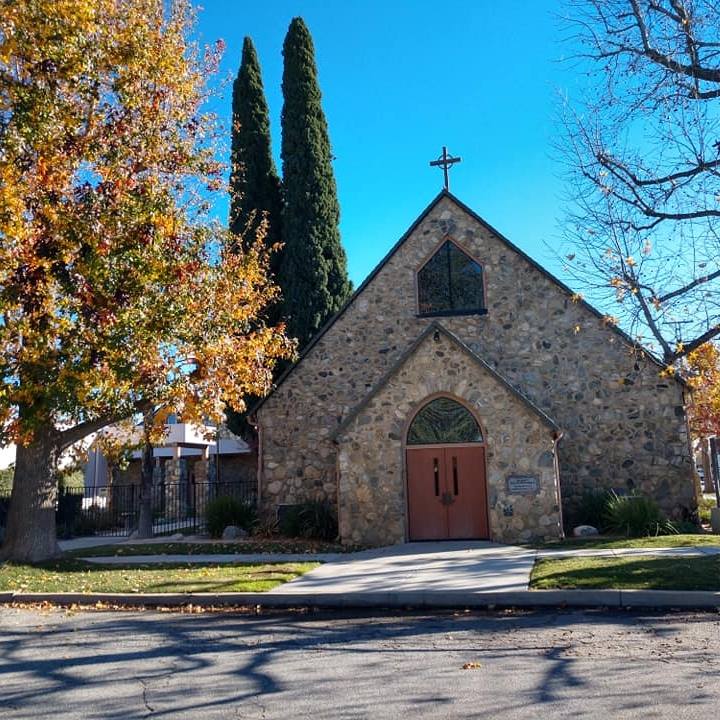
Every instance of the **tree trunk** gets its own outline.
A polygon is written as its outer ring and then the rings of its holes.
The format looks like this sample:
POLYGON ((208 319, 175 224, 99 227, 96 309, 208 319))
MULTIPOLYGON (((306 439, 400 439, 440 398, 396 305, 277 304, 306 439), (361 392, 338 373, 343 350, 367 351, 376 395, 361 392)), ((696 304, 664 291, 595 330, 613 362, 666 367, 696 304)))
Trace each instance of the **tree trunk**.
POLYGON ((715 436, 709 439, 710 456, 712 472, 713 487, 716 495, 716 505, 720 508, 720 468, 718 465, 718 440, 715 436))
POLYGON ((147 436, 143 448, 141 470, 141 489, 138 528, 136 537, 144 539, 153 537, 152 497, 153 485, 153 448, 147 436))
POLYGON ((17 449, 14 479, 8 515, 5 539, 0 551, 0 560, 9 560, 15 562, 35 562, 47 560, 57 556, 60 552, 56 536, 57 464, 60 453, 59 440, 52 431, 38 430, 32 443, 24 447, 19 445, 17 449))

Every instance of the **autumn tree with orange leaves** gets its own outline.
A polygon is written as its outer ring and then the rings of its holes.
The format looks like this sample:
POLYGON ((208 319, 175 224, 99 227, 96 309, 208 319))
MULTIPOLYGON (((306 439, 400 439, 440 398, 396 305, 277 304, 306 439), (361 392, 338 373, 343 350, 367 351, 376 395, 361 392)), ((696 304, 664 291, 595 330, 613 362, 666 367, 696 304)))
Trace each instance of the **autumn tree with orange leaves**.
POLYGON ((189 40, 195 18, 185 0, 0 0, 0 445, 15 441, 18 449, 6 537, 0 557, 20 561, 41 561, 57 553, 55 530, 56 469, 60 454, 83 437, 117 420, 141 413, 150 418, 157 408, 173 409, 187 421, 221 420, 224 402, 240 408, 243 396, 267 392, 275 360, 293 351, 281 327, 267 327, 261 320, 263 308, 278 292, 266 277, 267 259, 260 243, 241 254, 225 251, 235 243, 208 220, 209 196, 224 188, 221 165, 214 158, 214 118, 202 110, 207 93, 205 80, 216 68, 220 47, 202 51, 189 40))
POLYGON ((688 407, 688 418, 692 435, 696 438, 705 438, 713 436, 720 436, 720 351, 714 343, 706 343, 690 353, 687 357, 687 367, 688 383, 692 391, 691 400, 688 407))

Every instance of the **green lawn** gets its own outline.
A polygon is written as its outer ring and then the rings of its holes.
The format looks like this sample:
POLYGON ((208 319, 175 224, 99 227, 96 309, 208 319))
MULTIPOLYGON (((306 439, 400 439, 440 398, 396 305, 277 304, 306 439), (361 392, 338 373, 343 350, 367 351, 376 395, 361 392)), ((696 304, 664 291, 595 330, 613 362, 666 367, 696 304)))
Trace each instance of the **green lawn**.
POLYGON ((614 537, 568 538, 566 540, 536 545, 539 549, 584 549, 646 548, 677 547, 715 546, 720 546, 720 535, 697 533, 699 534, 678 534, 636 538, 614 537))
POLYGON ((720 556, 709 556, 693 558, 643 557, 618 557, 550 559, 537 561, 532 573, 530 585, 531 589, 625 589, 692 590, 720 591, 720 556))
POLYGON ((188 542, 142 543, 97 546, 79 550, 67 551, 65 557, 97 557, 176 554, 186 555, 211 554, 274 553, 278 554, 295 553, 305 553, 309 554, 349 552, 357 549, 338 544, 315 541, 281 539, 253 540, 233 542, 216 542, 198 543, 188 542))
POLYGON ((63 559, 34 565, 0 564, 0 591, 45 592, 94 592, 131 593, 250 592, 266 591, 295 578, 316 567, 318 563, 179 565, 105 566, 69 559, 63 559))

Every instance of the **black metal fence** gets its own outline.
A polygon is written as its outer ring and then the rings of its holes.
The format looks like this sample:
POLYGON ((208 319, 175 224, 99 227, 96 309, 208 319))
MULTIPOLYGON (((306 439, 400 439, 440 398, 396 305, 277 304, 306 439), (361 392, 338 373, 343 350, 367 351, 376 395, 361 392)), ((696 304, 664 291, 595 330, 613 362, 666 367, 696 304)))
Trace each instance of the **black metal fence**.
MULTIPOLYGON (((92 535, 111 536, 129 536, 137 527, 140 513, 141 489, 137 484, 91 487, 63 488, 59 491, 56 510, 56 521, 58 536, 62 538, 92 535)), ((189 481, 174 483, 160 483, 154 486, 152 494, 153 532, 157 535, 180 533, 197 533, 205 530, 207 505, 210 501, 219 497, 232 497, 242 502, 254 504, 256 500, 256 483, 249 481, 201 482, 189 481)), ((8 494, 0 494, 0 528, 5 527, 10 498, 8 494)))

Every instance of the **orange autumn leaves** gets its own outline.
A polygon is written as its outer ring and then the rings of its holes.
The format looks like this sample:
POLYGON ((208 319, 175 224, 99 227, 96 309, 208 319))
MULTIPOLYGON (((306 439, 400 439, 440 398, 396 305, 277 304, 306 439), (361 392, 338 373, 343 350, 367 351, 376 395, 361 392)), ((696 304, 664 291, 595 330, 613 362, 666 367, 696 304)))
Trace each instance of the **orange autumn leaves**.
POLYGON ((187 2, 155 0, 27 0, 4 4, 0 24, 0 248, 0 442, 30 440, 38 426, 66 428, 88 420, 128 416, 147 404, 169 406, 189 420, 220 419, 224 400, 242 408, 242 396, 267 392, 274 363, 294 351, 280 327, 266 327, 260 319, 264 307, 278 292, 267 278, 267 259, 261 244, 240 256, 227 250, 238 243, 207 219, 211 193, 224 186, 223 166, 216 159, 217 130, 214 117, 204 111, 207 77, 216 67, 221 47, 202 50, 190 41, 194 18, 187 2))
POLYGON ((695 437, 706 437, 720 434, 720 351, 714 343, 706 343, 687 355, 688 382, 692 391, 688 412, 691 431, 695 437))

